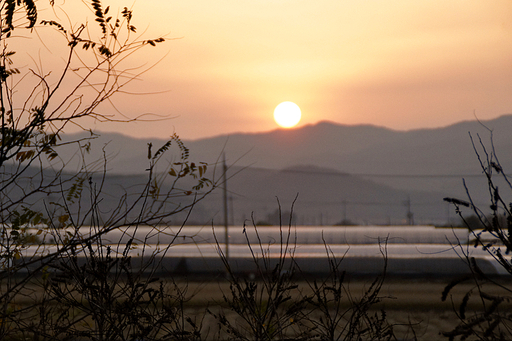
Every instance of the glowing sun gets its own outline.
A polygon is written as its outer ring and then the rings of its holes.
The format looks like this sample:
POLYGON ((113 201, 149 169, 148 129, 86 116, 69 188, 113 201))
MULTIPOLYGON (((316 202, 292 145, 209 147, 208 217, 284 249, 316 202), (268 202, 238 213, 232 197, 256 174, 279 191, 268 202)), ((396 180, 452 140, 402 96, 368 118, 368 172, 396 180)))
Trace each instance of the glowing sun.
POLYGON ((280 126, 284 128, 289 128, 293 127, 298 124, 301 118, 301 111, 298 105, 292 102, 287 101, 281 103, 275 108, 274 113, 274 119, 276 123, 280 126))

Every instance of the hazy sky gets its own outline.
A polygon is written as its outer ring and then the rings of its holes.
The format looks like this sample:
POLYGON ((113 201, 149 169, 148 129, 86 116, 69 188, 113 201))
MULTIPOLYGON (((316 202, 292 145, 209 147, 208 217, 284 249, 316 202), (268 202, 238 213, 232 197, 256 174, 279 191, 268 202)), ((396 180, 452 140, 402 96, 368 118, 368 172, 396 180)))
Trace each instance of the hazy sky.
MULTIPOLYGON (((182 138, 191 139, 235 132, 260 132, 277 128, 272 116, 275 106, 283 101, 293 101, 301 107, 303 118, 299 125, 310 124, 325 120, 346 124, 372 124, 401 130, 425 127, 438 127, 474 118, 473 111, 480 119, 488 119, 512 112, 512 1, 508 0, 413 0, 396 1, 370 0, 158 0, 140 1, 134 3, 134 23, 148 38, 160 35, 178 39, 170 41, 139 56, 141 63, 164 59, 129 90, 139 92, 166 91, 160 94, 133 97, 121 96, 114 101, 121 111, 131 117, 147 112, 175 118, 169 120, 125 125, 97 125, 98 129, 119 131, 136 136, 158 136, 164 138, 176 131, 182 138)), ((131 4, 124 1, 114 1, 112 6, 131 4)))

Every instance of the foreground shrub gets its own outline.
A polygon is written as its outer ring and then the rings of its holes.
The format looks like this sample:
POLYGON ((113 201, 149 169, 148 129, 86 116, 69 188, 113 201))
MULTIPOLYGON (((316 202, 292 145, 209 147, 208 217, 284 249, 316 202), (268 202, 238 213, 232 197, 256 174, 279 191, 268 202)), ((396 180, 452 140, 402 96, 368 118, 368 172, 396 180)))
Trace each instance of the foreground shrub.
POLYGON ((452 330, 444 333, 450 340, 474 338, 482 340, 512 340, 512 317, 509 304, 512 300, 512 289, 507 281, 503 282, 500 278, 492 277, 484 274, 478 266, 475 258, 470 255, 470 247, 481 248, 487 252, 506 273, 512 275, 512 260, 510 254, 512 247, 512 203, 510 196, 512 189, 512 183, 502 167, 493 144, 491 130, 490 150, 478 136, 478 144, 471 140, 489 190, 489 208, 476 207, 470 191, 464 183, 468 198, 463 200, 456 198, 445 198, 446 201, 454 205, 456 212, 465 223, 473 238, 473 245, 459 245, 457 249, 462 259, 464 259, 471 270, 472 275, 456 279, 447 285, 442 295, 442 301, 447 300, 452 289, 462 283, 473 282, 473 287, 464 296, 460 303, 454 302, 459 308, 456 312, 461 322, 452 330), (488 287, 499 287, 504 294, 496 295, 488 293, 488 287), (477 308, 469 309, 470 303, 477 304, 477 308), (470 213, 468 221, 466 212, 470 213), (481 229, 473 228, 480 225, 481 229), (501 186, 499 191, 498 182, 501 186))
POLYGON ((229 312, 210 313, 218 320, 220 327, 220 337, 236 340, 361 340, 390 340, 395 338, 392 324, 388 322, 385 312, 374 307, 383 300, 380 293, 385 277, 387 260, 385 243, 381 248, 385 263, 382 274, 375 279, 361 297, 352 296, 345 283, 345 273, 342 269, 342 259, 337 259, 329 250, 329 246, 325 245, 330 271, 325 279, 312 279, 300 272, 300 266, 294 257, 293 229, 290 222, 287 228, 281 229, 281 236, 272 250, 272 245, 264 245, 259 235, 257 227, 253 220, 252 226, 244 226, 244 232, 255 270, 250 276, 238 274, 218 243, 218 251, 226 267, 227 277, 230 284, 230 291, 224 294, 224 302, 229 308, 229 312), (251 227, 257 238, 256 244, 252 244, 247 231, 251 227), (306 285, 299 287, 300 281, 306 285))

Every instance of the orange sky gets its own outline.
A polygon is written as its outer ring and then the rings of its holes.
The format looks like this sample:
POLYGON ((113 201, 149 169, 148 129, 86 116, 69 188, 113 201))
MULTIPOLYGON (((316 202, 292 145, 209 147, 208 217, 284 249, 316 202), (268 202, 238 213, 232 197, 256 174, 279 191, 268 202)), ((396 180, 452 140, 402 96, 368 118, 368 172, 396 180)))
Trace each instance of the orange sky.
MULTIPOLYGON (((438 127, 473 118, 473 110, 481 120, 512 112, 512 1, 442 0, 389 1, 375 0, 356 1, 322 0, 158 0, 144 1, 140 0, 133 5, 135 18, 134 23, 148 38, 163 34, 170 38, 178 38, 138 56, 141 64, 165 58, 129 90, 136 92, 167 91, 160 94, 131 97, 122 94, 113 101, 129 118, 147 112, 175 118, 163 121, 132 124, 97 124, 96 129, 123 132, 137 137, 156 136, 164 138, 176 131, 184 140, 237 132, 258 132, 278 128, 273 120, 273 108, 282 101, 293 101, 302 108, 302 125, 327 120, 345 124, 372 124, 401 130, 425 127, 438 127)), ((110 1, 112 8, 131 4, 124 1, 110 1)))

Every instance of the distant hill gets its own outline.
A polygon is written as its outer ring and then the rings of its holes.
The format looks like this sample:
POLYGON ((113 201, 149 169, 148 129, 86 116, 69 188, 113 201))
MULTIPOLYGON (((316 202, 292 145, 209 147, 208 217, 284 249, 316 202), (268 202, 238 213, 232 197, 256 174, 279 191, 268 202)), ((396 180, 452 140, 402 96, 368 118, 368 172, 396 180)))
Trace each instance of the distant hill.
MULTIPOLYGON (((234 212, 230 220, 237 224, 250 219, 253 212, 255 221, 266 221, 268 216, 280 209, 283 213, 283 221, 288 222, 289 216, 284 212, 289 212, 292 206, 296 224, 317 225, 339 224, 343 221, 361 224, 407 224, 407 200, 411 205, 416 223, 445 223, 450 217, 439 193, 427 193, 415 191, 402 191, 356 176, 330 169, 326 169, 313 166, 298 166, 277 170, 271 170, 260 168, 248 168, 232 167, 228 172, 228 176, 235 174, 228 182, 230 212, 234 212), (440 210, 443 214, 439 215, 440 210)), ((201 207, 207 207, 217 223, 222 223, 222 192, 220 191, 207 198, 201 207)))
MULTIPOLYGON (((385 128, 368 125, 351 126, 325 122, 289 130, 279 129, 265 133, 235 134, 185 142, 191 153, 191 160, 210 162, 212 170, 222 153, 226 154, 227 163, 236 174, 228 181, 228 187, 232 192, 233 206, 239 205, 247 218, 252 210, 269 213, 276 209, 276 197, 289 205, 298 192, 299 198, 296 209, 297 216, 315 217, 318 224, 321 220, 333 223, 352 210, 355 219, 372 216, 373 221, 395 220, 405 216, 406 199, 410 198, 412 204, 425 209, 424 220, 441 221, 449 216, 449 208, 442 201, 442 196, 455 196, 462 197, 466 195, 462 182, 463 177, 477 200, 485 204, 486 185, 469 136, 470 133, 479 148, 478 134, 489 149, 490 134, 488 128, 493 131, 494 145, 504 168, 512 170, 512 158, 507 156, 512 147, 512 114, 495 119, 481 122, 468 121, 441 128, 406 131, 396 131, 385 128), (313 207, 322 201, 324 208, 334 206, 321 212, 319 208, 313 214, 313 207), (385 207, 384 202, 394 202, 394 210, 385 207)), ((130 175, 142 174, 147 167, 147 143, 151 142, 154 150, 166 140, 135 139, 119 134, 105 133, 92 142, 92 153, 88 157, 89 161, 101 159, 103 146, 107 157, 109 174, 130 175)), ((202 210, 211 215, 218 214, 217 199, 210 202, 206 200, 202 210)), ((61 153, 64 161, 71 165, 73 148, 61 153)), ((81 135, 69 135, 70 140, 81 135)), ((172 157, 168 157, 167 162, 175 161, 172 157)), ((101 161, 96 167, 101 171, 101 161)))
MULTIPOLYGON (((300 164, 307 164, 330 168, 354 174, 463 174, 479 171, 469 137, 469 132, 475 137, 479 133, 485 142, 489 141, 489 131, 477 121, 468 121, 442 128, 405 131, 396 131, 385 128, 367 125, 359 125, 351 126, 325 122, 289 130, 279 129, 263 133, 225 135, 192 141, 185 141, 194 158, 211 163, 216 161, 222 152, 226 153, 228 163, 243 166, 251 165, 262 168, 279 169, 300 164)), ((112 159, 108 164, 114 173, 138 173, 143 168, 147 153, 147 143, 152 142, 154 146, 163 144, 165 139, 136 139, 113 133, 102 133, 100 137, 93 141, 93 158, 101 157, 101 147, 106 146, 105 150, 112 159)), ((506 153, 512 145, 512 114, 495 119, 481 122, 488 128, 493 130, 495 146, 498 152, 506 153)), ((68 135, 72 139, 86 134, 68 135)))

